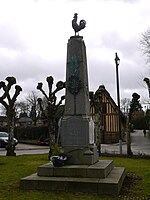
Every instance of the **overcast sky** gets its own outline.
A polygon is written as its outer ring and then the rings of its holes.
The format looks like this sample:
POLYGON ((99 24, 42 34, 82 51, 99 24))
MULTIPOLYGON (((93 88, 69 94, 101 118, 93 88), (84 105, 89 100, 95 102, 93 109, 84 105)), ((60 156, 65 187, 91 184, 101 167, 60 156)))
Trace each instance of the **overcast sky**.
POLYGON ((86 20, 87 24, 86 28, 79 33, 83 36, 86 47, 89 78, 89 86, 90 90, 96 91, 102 83, 116 102, 116 75, 114 58, 117 51, 120 61, 119 70, 120 84, 120 98, 131 98, 132 93, 136 92, 141 95, 141 99, 148 98, 148 91, 143 80, 144 77, 149 77, 149 67, 139 48, 139 41, 142 33, 150 27, 150 0, 0 0, 0 81, 5 79, 8 76, 15 76, 18 84, 22 87, 23 91, 19 97, 22 98, 32 91, 36 91, 37 82, 43 82, 47 89, 46 77, 50 75, 54 77, 55 83, 59 80, 65 81, 67 44, 69 38, 74 35, 71 23, 74 13, 78 13, 78 22, 82 19, 86 20))

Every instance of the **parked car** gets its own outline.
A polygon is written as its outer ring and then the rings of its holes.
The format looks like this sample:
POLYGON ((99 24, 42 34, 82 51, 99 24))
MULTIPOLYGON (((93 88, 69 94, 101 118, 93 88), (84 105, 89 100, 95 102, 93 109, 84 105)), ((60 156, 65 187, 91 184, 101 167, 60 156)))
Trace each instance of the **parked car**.
MULTIPOLYGON (((6 132, 0 132, 0 147, 6 147, 6 146, 8 143, 8 133, 6 132)), ((14 137, 14 141, 15 147, 18 143, 18 140, 15 138, 14 137)))

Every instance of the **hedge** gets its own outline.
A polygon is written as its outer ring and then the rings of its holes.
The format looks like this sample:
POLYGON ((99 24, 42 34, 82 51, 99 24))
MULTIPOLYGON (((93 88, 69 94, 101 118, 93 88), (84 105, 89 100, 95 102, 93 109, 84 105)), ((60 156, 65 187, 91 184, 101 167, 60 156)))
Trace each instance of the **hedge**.
MULTIPOLYGON (((19 140, 39 140, 40 137, 47 138, 48 138, 48 127, 44 126, 39 126, 41 127, 15 127, 14 133, 14 137, 18 139, 19 140)), ((4 131, 7 132, 7 127, 0 127, 0 131, 4 131)))

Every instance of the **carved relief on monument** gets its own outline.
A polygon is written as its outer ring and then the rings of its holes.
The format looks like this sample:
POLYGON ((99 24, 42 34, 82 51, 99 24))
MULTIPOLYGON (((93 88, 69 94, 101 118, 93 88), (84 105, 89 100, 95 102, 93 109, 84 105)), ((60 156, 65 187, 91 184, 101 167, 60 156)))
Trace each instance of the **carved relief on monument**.
POLYGON ((78 94, 79 90, 80 92, 82 82, 79 78, 79 68, 78 59, 76 55, 75 54, 71 56, 70 63, 70 75, 68 81, 68 89, 70 93, 74 95, 78 94))

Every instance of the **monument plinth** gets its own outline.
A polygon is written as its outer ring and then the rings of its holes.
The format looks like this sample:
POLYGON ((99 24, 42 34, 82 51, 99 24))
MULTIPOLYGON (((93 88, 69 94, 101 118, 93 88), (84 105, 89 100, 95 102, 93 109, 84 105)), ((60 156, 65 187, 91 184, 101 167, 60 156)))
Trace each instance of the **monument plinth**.
POLYGON ((73 36, 68 40, 67 49, 67 53, 66 76, 66 92, 65 111, 64 116, 62 120, 61 133, 61 144, 64 150, 64 153, 68 155, 68 164, 92 164, 98 161, 98 156, 97 149, 92 138, 94 138, 94 129, 91 128, 90 112, 89 97, 88 75, 87 68, 86 47, 82 36, 73 36))

